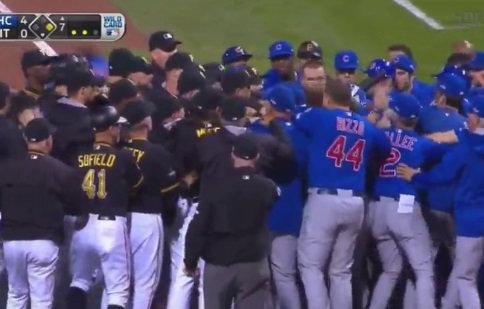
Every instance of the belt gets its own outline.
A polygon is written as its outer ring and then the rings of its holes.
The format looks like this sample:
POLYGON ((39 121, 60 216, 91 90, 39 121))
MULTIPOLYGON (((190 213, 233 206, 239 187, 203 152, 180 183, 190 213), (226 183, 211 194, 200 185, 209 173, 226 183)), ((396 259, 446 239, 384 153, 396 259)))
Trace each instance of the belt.
POLYGON ((98 220, 103 221, 114 221, 116 220, 116 216, 112 215, 99 215, 98 218, 98 220))
POLYGON ((339 189, 319 188, 310 188, 308 193, 315 193, 319 195, 326 194, 330 195, 345 196, 362 197, 365 195, 364 192, 360 192, 352 190, 339 189))
POLYGON ((374 198, 375 201, 380 202, 399 202, 400 197, 390 197, 382 196, 378 196, 374 198))

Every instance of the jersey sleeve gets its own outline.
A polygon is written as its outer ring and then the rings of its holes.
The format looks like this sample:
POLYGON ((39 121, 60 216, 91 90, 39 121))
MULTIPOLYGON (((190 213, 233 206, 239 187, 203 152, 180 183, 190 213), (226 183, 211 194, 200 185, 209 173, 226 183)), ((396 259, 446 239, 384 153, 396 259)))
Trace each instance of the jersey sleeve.
POLYGON ((185 257, 184 262, 187 268, 193 269, 197 267, 196 266, 204 248, 206 240, 206 235, 208 232, 210 224, 210 220, 211 204, 210 199, 201 199, 201 200, 196 213, 193 219, 188 228, 185 238, 185 257))
POLYGON ((443 157, 442 162, 437 165, 432 169, 428 172, 416 174, 412 179, 412 183, 419 187, 423 188, 427 188, 452 182, 452 181, 458 177, 459 172, 464 166, 466 158, 466 152, 464 146, 457 145, 453 150, 449 152, 443 157))
POLYGON ((134 157, 130 154, 126 152, 123 152, 123 157, 125 161, 126 167, 125 179, 127 183, 128 188, 132 189, 136 189, 140 187, 143 182, 144 178, 142 173, 134 157))
POLYGON ((383 130, 380 129, 373 126, 372 127, 374 130, 375 153, 376 157, 380 159, 384 159, 388 157, 390 153, 391 149, 391 144, 390 140, 386 135, 383 130))
POLYGON ((422 151, 424 155, 424 164, 428 164, 440 161, 444 155, 454 147, 454 145, 450 144, 442 143, 438 143, 426 138, 423 138, 421 142, 422 142, 422 151))

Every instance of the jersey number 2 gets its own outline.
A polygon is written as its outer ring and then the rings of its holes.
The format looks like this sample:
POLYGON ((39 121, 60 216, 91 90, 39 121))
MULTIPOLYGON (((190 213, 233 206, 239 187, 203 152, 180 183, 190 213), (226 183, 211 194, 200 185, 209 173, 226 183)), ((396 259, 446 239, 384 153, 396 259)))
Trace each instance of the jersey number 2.
POLYGON ((334 141, 328 149, 326 153, 326 157, 333 159, 336 167, 341 167, 343 162, 345 161, 353 164, 353 171, 359 171, 363 158, 363 154, 365 143, 365 139, 358 139, 345 154, 345 151, 347 138, 343 135, 339 135, 334 141))
POLYGON ((93 199, 97 196, 99 199, 103 199, 107 197, 106 188, 106 173, 105 169, 101 169, 96 174, 96 170, 92 169, 87 171, 82 183, 82 188, 86 194, 89 199, 93 199))
POLYGON ((380 177, 386 177, 384 178, 391 177, 396 177, 397 173, 395 167, 396 164, 400 161, 401 155, 400 151, 396 148, 392 148, 390 154, 390 156, 386 159, 385 163, 381 166, 380 171, 380 177))

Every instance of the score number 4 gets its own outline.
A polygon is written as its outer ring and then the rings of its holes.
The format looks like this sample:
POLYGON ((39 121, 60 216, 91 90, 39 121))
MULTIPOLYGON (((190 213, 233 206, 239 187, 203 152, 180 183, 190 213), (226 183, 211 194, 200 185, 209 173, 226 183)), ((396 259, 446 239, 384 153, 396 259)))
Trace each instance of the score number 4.
POLYGON ((106 173, 105 169, 101 169, 96 174, 96 170, 90 168, 85 175, 82 184, 82 188, 86 194, 89 199, 93 199, 96 197, 99 199, 105 199, 107 195, 106 188, 106 173))

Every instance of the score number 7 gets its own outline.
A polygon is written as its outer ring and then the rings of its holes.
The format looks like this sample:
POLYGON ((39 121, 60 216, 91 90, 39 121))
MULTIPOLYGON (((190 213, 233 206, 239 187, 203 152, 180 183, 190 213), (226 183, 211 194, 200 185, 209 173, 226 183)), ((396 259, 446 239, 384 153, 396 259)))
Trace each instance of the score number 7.
POLYGON ((343 135, 338 135, 337 137, 328 149, 326 153, 326 157, 333 159, 336 167, 341 167, 344 162, 348 162, 353 164, 353 171, 359 171, 363 160, 363 154, 366 141, 363 139, 358 139, 350 148, 347 152, 345 152, 347 137, 343 135))

